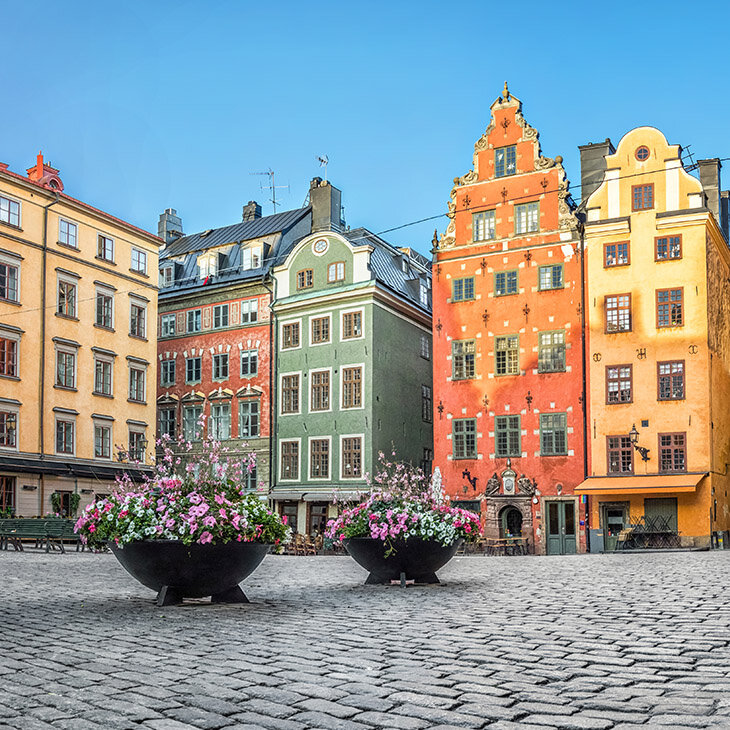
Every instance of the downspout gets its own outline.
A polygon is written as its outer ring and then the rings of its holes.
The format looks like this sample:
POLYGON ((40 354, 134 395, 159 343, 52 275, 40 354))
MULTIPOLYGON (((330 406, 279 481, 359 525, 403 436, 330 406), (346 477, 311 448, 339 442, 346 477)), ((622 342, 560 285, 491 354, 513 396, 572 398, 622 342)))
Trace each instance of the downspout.
MULTIPOLYGON (((587 399, 587 374, 586 311, 585 281, 586 275, 584 224, 580 220, 578 224, 581 266, 581 320, 582 392, 583 440, 583 450, 584 482, 588 475, 588 422, 587 399)), ((590 553, 590 503, 588 497, 584 513, 584 522, 586 541, 586 551, 590 553)))
MULTIPOLYGON (((61 201, 57 191, 54 200, 43 208, 42 266, 41 277, 41 307, 40 340, 41 349, 39 361, 39 396, 38 400, 39 416, 39 459, 43 460, 45 455, 44 450, 44 443, 45 433, 44 424, 45 374, 46 329, 47 267, 47 243, 48 221, 48 209, 61 201)), ((39 516, 42 516, 45 497, 45 476, 41 470, 40 479, 39 502, 39 516)))
POLYGON ((270 363, 269 372, 269 403, 270 415, 269 464, 270 473, 269 478, 269 487, 271 492, 276 483, 276 473, 275 444, 277 420, 276 421, 277 408, 276 399, 277 391, 275 387, 276 379, 277 359, 276 355, 278 351, 277 344, 277 330, 275 323, 274 305, 276 301, 276 279, 272 274, 273 290, 269 285, 267 278, 268 274, 264 274, 261 284, 269 291, 271 299, 269 306, 270 313, 269 328, 270 363))

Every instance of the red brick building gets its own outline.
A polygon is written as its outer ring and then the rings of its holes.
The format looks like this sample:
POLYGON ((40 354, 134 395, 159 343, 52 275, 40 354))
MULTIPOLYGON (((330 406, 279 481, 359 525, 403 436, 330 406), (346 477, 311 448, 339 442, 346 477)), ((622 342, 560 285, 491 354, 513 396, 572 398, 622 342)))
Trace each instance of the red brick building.
POLYGON ((434 462, 441 469, 447 494, 482 514, 485 537, 491 540, 514 538, 533 552, 561 554, 585 550, 584 507, 572 492, 584 477, 583 365, 581 327, 581 267, 576 220, 561 157, 549 158, 542 156, 537 131, 523 119, 521 102, 510 94, 505 83, 504 93, 492 104, 490 125, 475 145, 472 171, 454 180, 449 207, 450 224, 434 250, 433 282, 435 445, 434 462))

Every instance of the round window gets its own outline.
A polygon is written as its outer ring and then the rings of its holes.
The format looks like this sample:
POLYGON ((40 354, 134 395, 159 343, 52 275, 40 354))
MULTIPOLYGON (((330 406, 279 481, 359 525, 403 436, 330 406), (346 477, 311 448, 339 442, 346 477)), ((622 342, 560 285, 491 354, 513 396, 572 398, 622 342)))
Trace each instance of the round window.
POLYGON ((328 241, 325 239, 318 239, 313 245, 313 249, 316 254, 321 254, 327 251, 328 245, 328 241))
POLYGON ((647 160, 650 155, 650 149, 646 146, 642 145, 637 148, 635 152, 635 156, 639 161, 643 161, 647 160))

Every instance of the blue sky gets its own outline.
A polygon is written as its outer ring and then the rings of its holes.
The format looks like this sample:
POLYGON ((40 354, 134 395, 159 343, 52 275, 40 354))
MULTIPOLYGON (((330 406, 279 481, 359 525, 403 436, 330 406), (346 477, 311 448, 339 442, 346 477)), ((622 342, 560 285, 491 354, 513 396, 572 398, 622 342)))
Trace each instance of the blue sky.
MULTIPOLYGON (((570 180, 579 185, 578 145, 610 138, 616 143, 631 127, 647 124, 659 127, 673 144, 690 145, 695 158, 730 156, 728 133, 729 102, 725 82, 730 3, 712 0, 693 16, 691 5, 671 1, 592 3, 578 2, 379 2, 136 2, 0 2, 2 29, 3 106, 0 115, 0 160, 19 173, 34 163, 38 149, 59 169, 68 193, 154 232, 159 214, 166 207, 177 208, 187 233, 240 221, 242 204, 256 198, 270 214, 269 194, 259 186, 268 179, 251 173, 274 169, 283 210, 302 206, 311 177, 322 174, 317 155, 329 156, 328 178, 342 190, 348 224, 381 231, 444 212, 453 178, 470 169, 474 143, 489 122, 489 108, 507 79, 529 122, 539 130, 544 155, 563 155, 570 180)), ((445 218, 387 234, 390 241, 428 251, 434 227, 445 229, 445 218)))

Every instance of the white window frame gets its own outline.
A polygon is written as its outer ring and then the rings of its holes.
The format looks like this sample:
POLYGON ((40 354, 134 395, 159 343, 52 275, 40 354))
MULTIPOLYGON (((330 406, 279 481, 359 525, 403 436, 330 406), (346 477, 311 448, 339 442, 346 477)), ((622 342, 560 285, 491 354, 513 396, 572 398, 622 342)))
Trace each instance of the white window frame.
POLYGON ((93 394, 108 397, 113 397, 114 391, 114 357, 95 352, 93 360, 94 361, 93 384, 93 394), (110 381, 110 393, 105 393, 96 389, 96 374, 97 362, 102 362, 111 366, 110 381))
POLYGON ((340 313, 340 329, 339 336, 340 342, 350 342, 364 339, 365 335, 365 325, 364 308, 354 308, 352 309, 343 309, 340 313), (358 313, 359 311, 361 318, 361 331, 360 335, 346 338, 344 336, 344 319, 346 315, 351 314, 358 313))
MULTIPOLYGON (((259 373, 258 364, 259 366, 259 348, 258 347, 254 348, 246 348, 240 350, 239 367, 239 371, 241 379, 249 379, 257 377, 259 373), (251 373, 245 374, 243 372, 243 364, 244 354, 248 355, 250 353, 255 353, 256 359, 256 372, 252 374, 251 373)), ((250 363, 250 357, 249 360, 250 363)))
POLYGON ((10 375, 0 374, 0 379, 5 378, 20 380, 20 349, 22 332, 6 329, 0 323, 0 338, 16 342, 15 353, 15 375, 10 375))
POLYGON ((261 397, 252 397, 250 398, 242 398, 238 400, 238 438, 240 439, 261 438, 261 397), (242 407, 252 403, 256 403, 258 407, 257 412, 257 425, 256 434, 244 434, 242 427, 242 407))
POLYGON ((210 403, 210 415, 208 421, 208 428, 209 436, 218 441, 231 440, 232 412, 230 400, 217 400, 210 403), (227 432, 227 436, 221 436, 219 427, 220 425, 214 416, 214 409, 220 409, 226 406, 228 407, 227 432))
POLYGON ((77 416, 73 414, 59 413, 54 413, 54 425, 53 438, 54 454, 61 456, 76 456, 77 436, 77 416), (64 422, 69 422, 73 424, 73 447, 71 452, 60 452, 57 448, 58 444, 57 437, 59 421, 64 422))
POLYGON ((323 435, 321 436, 308 436, 308 447, 307 462, 308 468, 306 476, 306 481, 311 482, 327 482, 331 480, 333 462, 332 443, 332 435, 323 435), (313 441, 328 441, 329 456, 327 476, 323 477, 311 477, 312 457, 312 452, 311 450, 313 441))
POLYGON ((56 301, 56 314, 63 317, 71 319, 78 319, 79 309, 79 277, 74 276, 59 271, 57 274, 56 301), (69 285, 73 287, 74 291, 74 306, 72 314, 65 314, 60 311, 61 284, 69 285))
POLYGON ((214 353, 212 356, 211 379, 216 382, 223 382, 230 379, 230 356, 228 352, 224 352, 222 353, 214 353), (216 361, 220 362, 222 358, 225 358, 226 364, 226 376, 217 375, 215 374, 216 368, 216 361))
POLYGON ((260 244, 244 246, 241 250, 241 270, 244 271, 252 270, 260 268, 262 264, 261 253, 262 255, 262 248, 260 244))
POLYGON ((218 329, 230 326, 230 308, 228 303, 213 305, 213 329, 218 329), (222 323, 224 311, 225 315, 226 324, 221 324, 223 323, 216 324, 216 314, 222 323))
POLYGON ((251 299, 242 300, 240 304, 240 321, 241 325, 248 324, 253 324, 258 322, 259 300, 258 298, 249 298, 251 299), (244 321, 244 314, 248 318, 244 321), (251 319, 252 312, 255 316, 251 319))
POLYGON ((102 285, 97 284, 95 287, 94 312, 94 322, 95 326, 105 329, 113 330, 115 325, 115 301, 114 290, 110 287, 108 288, 102 285), (108 326, 98 321, 98 301, 100 296, 103 297, 107 297, 111 299, 111 324, 108 326))
POLYGON ((200 332, 202 329, 202 308, 197 308, 195 309, 187 310, 185 313, 185 331, 187 334, 200 332), (197 321, 200 326, 196 329, 190 329, 191 315, 193 324, 197 321), (195 315, 199 315, 196 317, 195 315))
POLYGON ((20 406, 10 403, 4 402, 0 402, 0 412, 15 415, 15 446, 8 446, 0 444, 0 451, 9 453, 10 452, 16 452, 19 450, 20 412, 20 406))
POLYGON ((296 483, 302 481, 302 473, 301 464, 302 460, 301 437, 295 437, 293 438, 281 438, 278 442, 278 461, 279 481, 282 482, 296 483), (289 443, 294 442, 298 443, 297 472, 298 476, 295 478, 288 478, 284 477, 282 468, 282 447, 283 443, 289 443))
POLYGON ((0 197, 0 211, 2 208, 2 200, 7 201, 8 219, 6 220, 0 216, 0 222, 12 227, 22 229, 22 216, 23 206, 21 200, 3 193, 0 197), (18 205, 17 217, 18 215, 18 224, 10 222, 10 203, 18 205))
POLYGON ((339 367, 339 383, 340 389, 339 406, 340 410, 347 412, 361 410, 365 409, 365 395, 366 391, 365 386, 365 363, 348 363, 339 367), (344 370, 351 368, 361 368, 361 405, 344 407, 344 370))
POLYGON ((7 299, 0 297, 0 302, 8 302, 21 303, 21 257, 17 256, 0 253, 0 264, 16 269, 16 287, 17 299, 7 299))
POLYGON ((143 448, 140 459, 133 458, 131 451, 131 438, 132 434, 140 435, 147 443, 148 446, 150 441, 147 441, 145 433, 147 428, 131 424, 128 424, 127 447, 128 459, 137 463, 146 464, 146 448, 143 448))
POLYGON ((103 233, 97 232, 96 258, 103 261, 107 262, 114 263, 115 259, 115 239, 103 233), (102 238, 106 240, 111 242, 111 257, 109 258, 100 255, 101 247, 100 249, 101 240, 102 238))
POLYGON ((54 368, 54 387, 67 390, 78 390, 78 348, 74 346, 60 343, 54 343, 55 347, 54 368), (57 382, 58 369, 58 359, 59 353, 68 354, 72 355, 74 359, 73 364, 73 386, 61 385, 57 382))
POLYGON ((160 315, 160 337, 169 337, 176 334, 176 313, 166 313, 160 315), (170 322, 172 326, 170 327, 170 322))
POLYGON ((420 347, 420 357, 428 361, 432 360, 431 359, 431 347, 429 337, 425 334, 421 334, 420 347))
POLYGON ((180 426, 183 437, 186 442, 190 442, 201 441, 203 438, 203 429, 199 427, 199 422, 201 417, 204 413, 204 403, 189 403, 187 404, 183 404, 181 414, 181 421, 180 426), (194 424, 194 432, 191 437, 188 435, 186 427, 186 413, 188 410, 193 409, 200 409, 200 414, 196 416, 194 424))
POLYGON ((93 424, 93 447, 94 459, 101 461, 112 461, 114 454, 113 421, 105 419, 92 418, 93 424), (109 456, 98 456, 96 453, 96 432, 98 428, 105 428, 109 430, 109 456))
POLYGON ((339 444, 338 459, 340 463, 339 471, 341 480, 352 482, 363 481, 365 472, 365 442, 364 433, 356 433, 354 434, 342 434, 339 438, 339 444), (361 472, 360 476, 344 476, 343 441, 346 438, 360 438, 361 444, 361 472))
POLYGON ((171 285, 174 281, 174 264, 163 265, 160 269, 159 282, 160 289, 171 285))
POLYGON ((147 368, 142 363, 130 362, 128 365, 128 400, 133 403, 144 404, 147 402, 147 368), (132 398, 132 372, 134 371, 141 373, 142 389, 143 399, 132 398))
MULTIPOLYGON (((79 250, 78 230, 78 224, 66 218, 60 217, 59 216, 58 238, 58 243, 63 246, 77 250, 79 250), (62 232, 62 224, 66 224, 69 229, 73 227, 74 233, 73 237, 75 242, 74 244, 62 240, 63 233, 62 232)), ((67 234, 66 233, 68 239, 68 232, 67 234)))
POLYGON ((147 339, 148 317, 148 309, 147 302, 130 296, 129 335, 143 339, 147 339), (133 311, 133 307, 136 307, 142 310, 143 314, 143 321, 142 334, 132 332, 133 311))
POLYGON ((135 273, 146 275, 147 273, 147 252, 137 247, 132 247, 131 251, 130 270, 135 273), (143 265, 141 268, 135 267, 135 253, 143 265))

